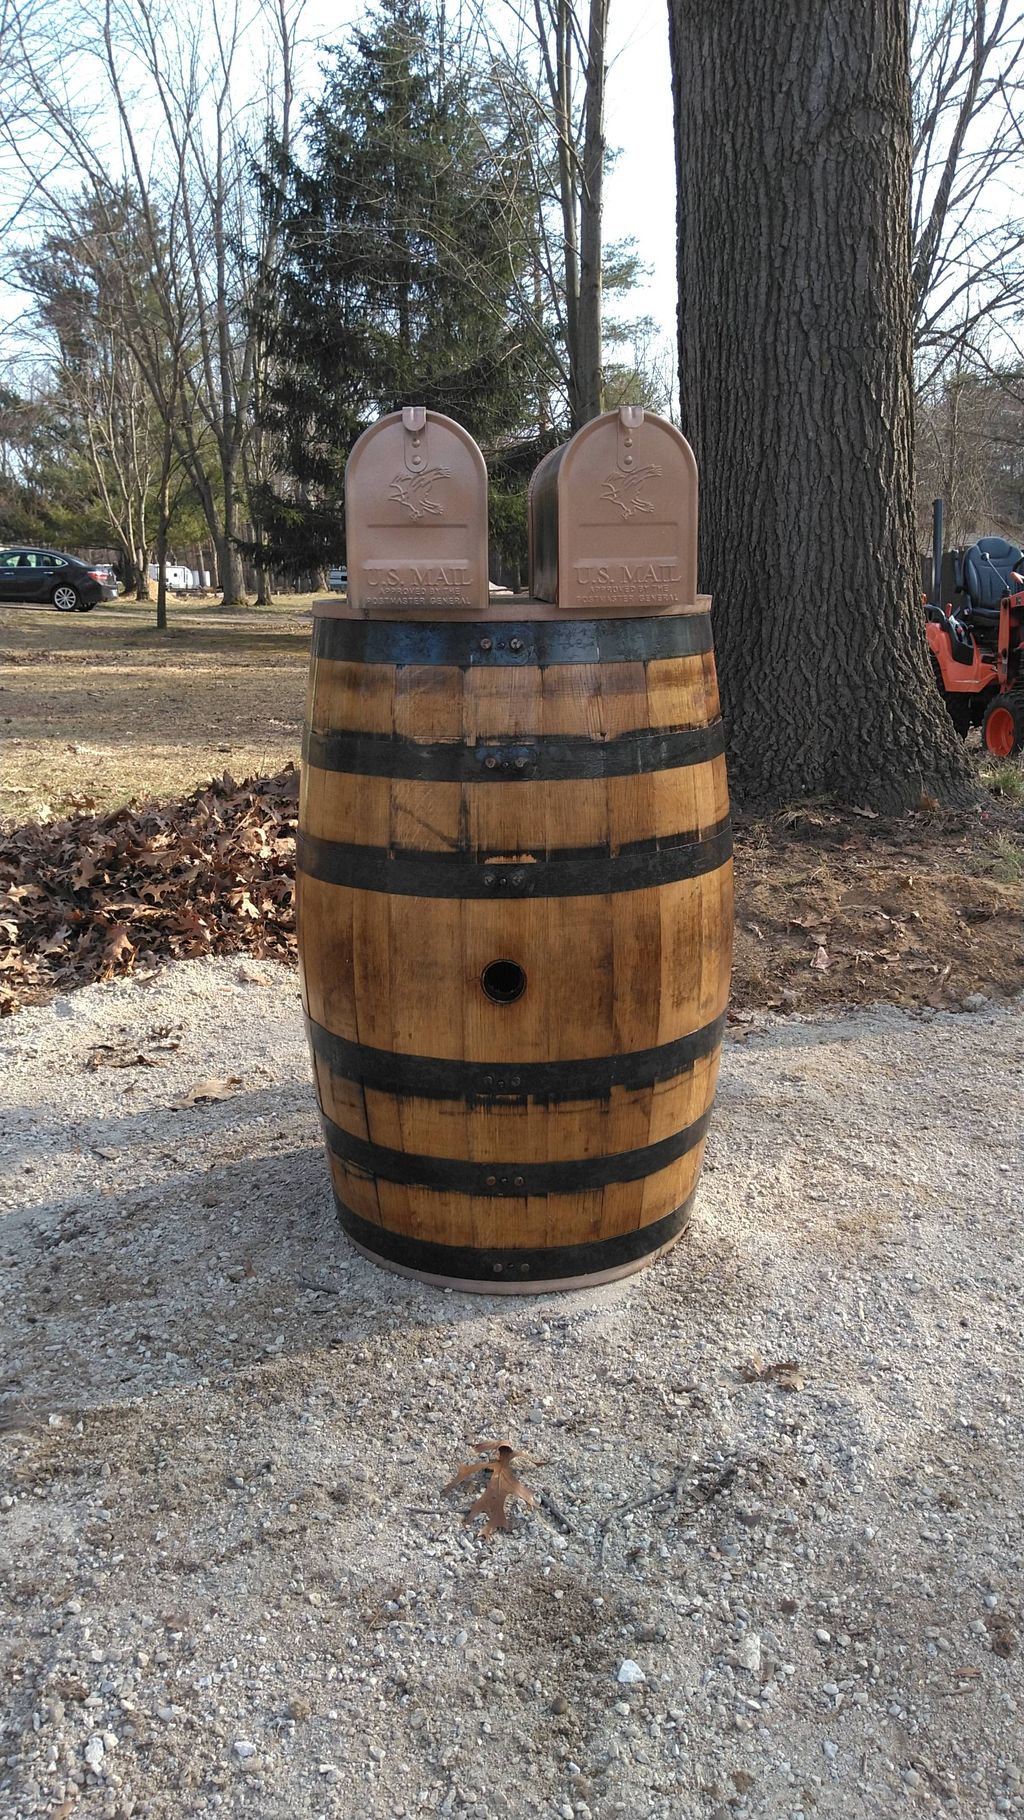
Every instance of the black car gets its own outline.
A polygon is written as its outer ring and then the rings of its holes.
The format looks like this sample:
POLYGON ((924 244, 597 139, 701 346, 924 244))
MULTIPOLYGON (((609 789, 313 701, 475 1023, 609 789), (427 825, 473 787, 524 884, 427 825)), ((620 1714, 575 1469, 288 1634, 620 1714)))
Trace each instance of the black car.
POLYGON ((60 612, 89 611, 100 601, 116 598, 116 584, 107 580, 98 567, 93 568, 75 557, 48 549, 22 546, 0 548, 0 603, 49 602, 60 612))

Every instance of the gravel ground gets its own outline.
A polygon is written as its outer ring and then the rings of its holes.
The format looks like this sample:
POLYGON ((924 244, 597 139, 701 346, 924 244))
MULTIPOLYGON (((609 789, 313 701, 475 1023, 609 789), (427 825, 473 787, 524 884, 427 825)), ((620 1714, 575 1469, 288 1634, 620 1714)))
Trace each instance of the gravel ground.
POLYGON ((247 1815, 269 1820, 425 1815, 712 1820, 883 1820, 897 1814, 1024 1815, 1021 1358, 1021 1017, 1012 1011, 763 1021, 729 1044, 698 1214, 689 1237, 657 1268, 601 1291, 510 1301, 445 1294, 385 1273, 349 1250, 333 1221, 292 972, 266 964, 202 961, 170 965, 150 981, 93 986, 0 1026, 6 1214, 1 1234, 6 1352, 0 1402, 0 1635, 6 1694, 0 1746, 0 1815, 11 1817, 247 1815), (487 1544, 462 1523, 469 1496, 442 1489, 478 1438, 508 1435, 539 1460, 523 1474, 549 1501, 487 1544), (227 1100, 188 1106, 189 1090, 212 1075, 231 1082, 227 1100), (795 1375, 745 1381, 754 1360, 797 1363, 795 1375))

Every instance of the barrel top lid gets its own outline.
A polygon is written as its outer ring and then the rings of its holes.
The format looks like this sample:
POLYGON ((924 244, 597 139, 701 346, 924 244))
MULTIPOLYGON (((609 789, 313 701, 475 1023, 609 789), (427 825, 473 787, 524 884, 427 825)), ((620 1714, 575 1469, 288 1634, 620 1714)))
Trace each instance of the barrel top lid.
POLYGON ((487 527, 487 475, 483 456, 470 434, 450 418, 418 406, 409 406, 378 421, 359 438, 348 457, 345 480, 346 542, 349 605, 355 610, 420 608, 482 610, 488 606, 487 527))
POLYGON ((617 608, 625 613, 690 605, 697 599, 697 469, 692 449, 673 424, 639 407, 627 406, 594 419, 540 463, 532 479, 529 496, 531 594, 565 608, 617 608))

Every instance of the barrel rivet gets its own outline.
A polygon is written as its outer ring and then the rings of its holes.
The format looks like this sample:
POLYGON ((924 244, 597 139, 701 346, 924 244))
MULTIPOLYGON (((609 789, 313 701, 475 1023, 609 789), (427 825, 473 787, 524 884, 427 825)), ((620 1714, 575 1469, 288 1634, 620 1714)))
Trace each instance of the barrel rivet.
POLYGON ((499 1261, 492 1266, 493 1274, 498 1275, 502 1274, 503 1266, 499 1261))
POLYGON ((494 1079, 493 1075, 489 1074, 484 1077, 484 1085, 491 1088, 494 1084, 494 1079))
POLYGON ((520 1267, 520 1273, 524 1276, 528 1276, 530 1272, 530 1266, 524 1263, 520 1267))
POLYGON ((514 1179, 514 1186, 521 1187, 524 1185, 524 1179, 521 1175, 517 1175, 514 1179))
POLYGON ((524 756, 521 755, 516 758, 515 763, 517 769, 521 770, 525 768, 527 761, 524 756))
POLYGON ((493 1175, 488 1175, 486 1178, 486 1186, 491 1187, 496 1186, 497 1178, 493 1175))
POLYGON ((516 871, 511 876, 511 883, 514 889, 520 889, 525 885, 526 879, 525 873, 521 871, 516 871))
POLYGON ((517 653, 523 650, 523 640, 514 636, 510 641, 509 646, 510 650, 517 653))
POLYGON ((485 768, 492 770, 496 768, 497 760, 494 756, 488 756, 485 760, 485 768))
POLYGON ((513 1089, 518 1088, 521 1083, 521 1077, 517 1076, 512 1077, 511 1085, 513 1089))
POLYGON ((494 886, 495 882, 495 874, 488 872, 483 874, 483 883, 486 888, 490 888, 494 886))
POLYGON ((482 652, 489 652, 492 648, 492 640, 489 638, 482 638, 479 642, 479 647, 482 652))

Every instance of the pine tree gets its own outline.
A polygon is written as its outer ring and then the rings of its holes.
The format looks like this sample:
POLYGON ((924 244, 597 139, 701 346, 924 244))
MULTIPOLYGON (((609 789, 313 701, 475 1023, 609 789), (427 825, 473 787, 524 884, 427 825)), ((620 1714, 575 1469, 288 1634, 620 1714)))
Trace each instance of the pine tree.
POLYGON ((264 545, 277 565, 318 567, 343 554, 343 479, 347 451, 363 426, 412 401, 456 417, 487 448, 498 448, 530 427, 530 404, 553 384, 543 335, 522 300, 527 296, 533 222, 530 199, 519 190, 515 136, 460 44, 446 40, 443 16, 418 0, 385 0, 333 57, 322 96, 307 112, 306 155, 266 175, 285 192, 283 269, 267 308, 273 364, 263 421, 277 435, 284 481, 263 490, 257 509, 264 545))

